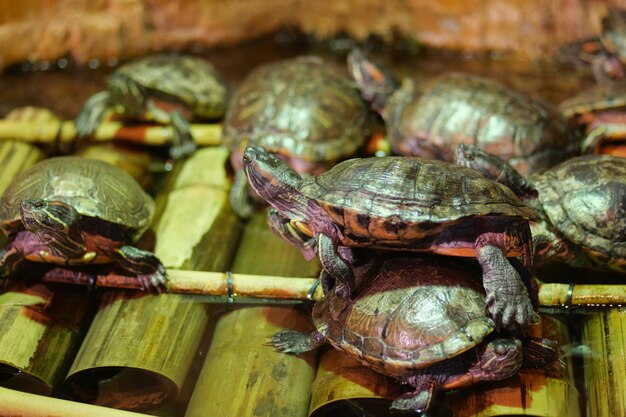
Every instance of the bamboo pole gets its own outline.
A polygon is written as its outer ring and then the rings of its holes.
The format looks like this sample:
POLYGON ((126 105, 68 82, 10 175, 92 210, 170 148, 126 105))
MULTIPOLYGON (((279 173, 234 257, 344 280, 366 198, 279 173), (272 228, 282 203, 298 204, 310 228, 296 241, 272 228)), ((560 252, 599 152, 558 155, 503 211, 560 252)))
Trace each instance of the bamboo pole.
MULTIPOLYGON (((27 121, 2 119, 0 123, 0 140, 16 140, 36 144, 59 144, 59 147, 67 149, 77 140, 77 132, 73 121, 50 121, 42 123, 34 123, 27 121)), ((140 125, 126 125, 120 122, 112 121, 107 121, 101 123, 89 140, 95 142, 102 142, 114 140, 119 140, 151 146, 162 146, 172 143, 173 133, 171 126, 140 125)), ((218 124, 191 124, 191 134, 198 146, 208 146, 220 144, 222 126, 218 124)))
POLYGON ((587 395, 587 416, 599 417, 620 416, 626 415, 626 352, 624 348, 626 341, 626 309, 622 308, 606 310, 589 316, 583 322, 581 342, 586 348, 587 353, 583 354, 584 384, 587 395))
MULTIPOLYGON (((319 301, 323 295, 321 287, 317 285, 317 279, 308 277, 290 277, 236 273, 195 271, 189 270, 173 270, 169 272, 168 292, 174 293, 219 296, 227 296, 229 291, 239 297, 273 300, 306 300, 319 301)), ((568 309, 619 307, 626 304, 626 285, 580 284, 581 285, 565 284, 541 283, 539 287, 539 306, 544 307, 568 309)), ((137 282, 130 277, 111 274, 94 276, 86 274, 81 276, 69 275, 64 270, 52 270, 43 279, 48 282, 68 282, 78 279, 78 283, 87 284, 94 278, 97 286, 116 288, 139 289, 137 282)), ((298 263, 303 260, 293 259, 298 263)))
MULTIPOLYGON (((293 328, 305 331, 311 331, 311 325, 307 316, 293 307, 279 306, 241 308, 224 314, 217 322, 211 345, 187 409, 186 417, 218 416, 297 417, 307 415, 310 387, 315 371, 314 353, 297 357, 281 354, 268 345, 269 337, 276 332, 285 328, 293 328)), ((258 213, 248 224, 233 266, 234 274, 243 273, 254 275, 317 275, 320 267, 317 263, 307 264, 297 250, 272 234, 267 227, 264 213, 258 213)), ((250 280, 258 279, 249 275, 250 280)))
MULTIPOLYGON (((128 291, 113 291, 105 294, 98 311, 66 379, 66 385, 73 398, 96 404, 131 410, 146 410, 164 406, 175 398, 184 384, 211 314, 207 306, 196 299, 175 294, 151 295, 128 291)), ((199 150, 177 170, 173 188, 164 199, 162 212, 155 228, 156 243, 154 252, 171 272, 180 267, 219 270, 227 269, 238 239, 238 221, 228 205, 227 181, 224 169, 228 155, 225 149, 214 147, 199 150), (195 180, 193 184, 180 179, 186 173, 195 180), (206 175, 212 180, 210 184, 204 186, 201 179, 206 175), (213 185, 217 178, 221 182, 220 188, 213 185)))

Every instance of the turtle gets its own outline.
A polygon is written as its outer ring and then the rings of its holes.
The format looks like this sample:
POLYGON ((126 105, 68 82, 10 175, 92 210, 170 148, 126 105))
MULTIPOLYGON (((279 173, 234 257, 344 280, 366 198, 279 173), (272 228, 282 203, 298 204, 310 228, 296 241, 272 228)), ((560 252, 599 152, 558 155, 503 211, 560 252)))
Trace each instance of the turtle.
MULTIPOLYGON (((349 159, 316 176, 301 176, 283 161, 262 147, 247 146, 243 158, 248 181, 257 194, 289 221, 278 222, 273 229, 280 231, 284 224, 291 224, 303 234, 314 238, 322 268, 334 282, 323 284, 347 299, 354 288, 354 275, 350 265, 355 260, 353 248, 423 251, 447 255, 478 258, 484 272, 483 278, 490 311, 499 323, 505 326, 528 325, 532 319, 533 309, 526 289, 516 268, 530 268, 532 244, 528 221, 537 218, 536 212, 523 204, 508 188, 490 180, 474 170, 445 162, 412 157, 393 156, 349 159), (522 256, 522 265, 514 258, 522 256)), ((292 243, 297 243, 292 234, 285 238, 292 243)))
POLYGON ((564 116, 569 119, 580 129, 582 138, 580 151, 584 154, 589 153, 600 153, 625 157, 626 153, 624 146, 626 139, 626 81, 617 81, 610 84, 599 84, 586 89, 560 103, 559 107, 564 116))
POLYGON ((113 108, 115 112, 130 120, 143 120, 172 125, 174 142, 170 149, 170 156, 177 159, 192 153, 196 147, 191 135, 189 121, 193 117, 212 119, 218 119, 224 115, 230 92, 229 87, 211 63, 199 57, 180 55, 155 54, 137 59, 121 66, 111 74, 107 81, 107 89, 94 95, 84 104, 75 121, 77 133, 81 138, 93 134, 109 108, 113 108))
POLYGON ((490 79, 459 72, 447 72, 419 83, 409 78, 405 79, 400 86, 389 70, 372 62, 357 48, 348 55, 348 65, 351 73, 361 90, 363 98, 371 103, 372 108, 384 118, 393 153, 402 155, 416 156, 453 162, 456 143, 474 144, 509 161, 521 172, 527 174, 547 168, 577 153, 577 140, 573 129, 555 107, 550 104, 525 96, 490 79))
POLYGON ((255 204, 250 200, 245 175, 242 170, 242 154, 247 144, 263 146, 285 159, 299 173, 319 173, 335 163, 352 155, 364 145, 369 136, 371 113, 361 97, 357 88, 344 69, 329 61, 316 56, 301 56, 264 65, 251 72, 237 89, 228 108, 223 125, 222 141, 231 151, 231 163, 236 172, 230 198, 233 209, 241 218, 248 218, 255 212, 255 204))
POLYGON ((473 146, 459 145, 457 152, 458 163, 478 170, 484 174, 508 186, 529 206, 536 209, 541 221, 531 222, 531 229, 535 255, 534 262, 537 267, 552 261, 560 262, 579 268, 626 273, 626 159, 608 155, 586 155, 573 158, 543 172, 524 178, 504 161, 473 146))
POLYGON ((438 391, 455 389, 485 381, 501 380, 515 375, 522 366, 546 369, 552 375, 564 375, 565 365, 557 343, 551 340, 526 337, 520 339, 513 335, 494 334, 496 324, 487 316, 483 289, 480 283, 480 269, 473 263, 430 257, 413 256, 403 253, 396 256, 379 256, 373 263, 381 264, 377 269, 367 265, 356 273, 363 283, 354 299, 348 301, 331 292, 313 306, 312 317, 316 330, 310 334, 289 329, 283 330, 271 336, 271 344, 280 352, 298 354, 311 350, 327 342, 337 349, 347 353, 375 371, 407 384, 415 389, 392 400, 391 409, 423 413, 432 409, 438 391))
POLYGON ((152 199, 129 174, 112 165, 98 160, 72 156, 63 156, 45 159, 19 174, 0 198, 0 226, 11 242, 0 251, 0 278, 8 280, 19 265, 25 260, 74 268, 82 265, 114 263, 126 272, 136 275, 143 289, 159 291, 166 283, 166 270, 160 260, 151 252, 132 246, 150 226, 155 207, 152 199))

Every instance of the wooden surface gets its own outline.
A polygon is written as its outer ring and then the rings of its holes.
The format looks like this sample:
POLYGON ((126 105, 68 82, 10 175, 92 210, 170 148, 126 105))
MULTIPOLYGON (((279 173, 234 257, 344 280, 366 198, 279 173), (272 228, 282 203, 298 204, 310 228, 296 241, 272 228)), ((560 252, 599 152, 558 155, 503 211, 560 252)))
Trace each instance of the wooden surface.
POLYGON ((341 31, 362 40, 372 33, 391 39, 394 31, 402 34, 416 44, 476 52, 512 52, 518 55, 535 58, 550 55, 559 45, 597 33, 600 18, 609 5, 624 5, 622 0, 453 0, 438 2, 426 0, 390 0, 383 2, 372 0, 342 0, 331 2, 306 2, 295 0, 208 1, 204 0, 63 0, 52 2, 45 0, 23 0, 19 2, 2 2, 0 10, 0 68, 21 61, 53 61, 68 56, 83 64, 94 64, 95 60, 112 63, 152 51, 175 48, 224 45, 245 41, 287 26, 294 26, 317 37, 330 37, 341 31))

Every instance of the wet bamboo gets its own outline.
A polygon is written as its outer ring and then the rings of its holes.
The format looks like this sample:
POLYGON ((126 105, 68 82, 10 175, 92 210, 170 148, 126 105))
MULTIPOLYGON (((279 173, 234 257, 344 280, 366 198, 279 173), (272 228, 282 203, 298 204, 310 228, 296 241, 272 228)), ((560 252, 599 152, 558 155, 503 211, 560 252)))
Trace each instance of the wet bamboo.
POLYGON ((83 417, 87 416, 108 417, 148 417, 144 414, 136 413, 108 408, 41 396, 0 387, 0 416, 41 417, 61 416, 66 417, 83 417))
MULTIPOLYGON (((173 293, 226 296, 230 284, 231 292, 237 296, 273 300, 320 300, 323 294, 320 286, 316 286, 317 279, 306 277, 290 277, 236 273, 194 271, 186 270, 172 270, 169 275, 168 292, 173 293)), ((581 284, 577 285, 569 284, 548 284, 542 283, 539 287, 539 304, 543 307, 563 308, 592 307, 614 307, 626 304, 626 285, 581 284)), ((137 282, 124 276, 108 275, 95 277, 98 286, 105 287, 137 289, 137 282)), ((60 270, 53 270, 44 278, 51 282, 66 282, 69 278, 66 273, 60 270)), ((85 285, 94 277, 85 274, 81 280, 85 285)))
POLYGON ((599 417, 620 416, 626 415, 626 352, 624 348, 626 341, 626 308, 615 308, 602 311, 586 317, 583 325, 581 341, 587 352, 583 354, 584 384, 587 395, 587 416, 599 417))
MULTIPOLYGON (((72 143, 77 140, 77 133, 73 121, 50 121, 46 123, 32 123, 27 121, 2 119, 0 123, 0 140, 19 140, 24 142, 46 144, 58 143, 63 146, 72 143)), ((172 143, 173 133, 171 126, 139 125, 125 125, 120 122, 108 121, 100 124, 96 131, 89 139, 96 142, 116 140, 121 140, 151 146, 161 146, 172 143)), ((191 135, 199 146, 219 145, 221 136, 221 124, 191 124, 191 135)))
MULTIPOLYGON (((164 406, 176 397, 184 383, 211 315, 207 305, 189 297, 175 294, 150 295, 132 291, 112 291, 105 294, 99 309, 71 368, 66 383, 74 398, 100 405, 133 410, 144 410, 164 406)), ((163 199, 163 207, 155 228, 156 243, 154 252, 171 272, 180 267, 196 269, 223 270, 227 268, 238 239, 238 221, 228 205, 228 182, 224 169, 228 154, 225 149, 214 147, 200 150, 176 170, 171 189, 163 199)))
MULTIPOLYGON (((210 347, 192 397, 187 409, 186 417, 218 416, 223 417, 253 416, 262 417, 304 417, 307 413, 311 384, 315 371, 315 357, 313 353, 296 357, 275 352, 268 342, 271 335, 285 328, 311 330, 310 319, 298 309, 285 306, 242 307, 226 313, 218 320, 210 347)), ((264 213, 259 213, 248 224, 233 266, 233 274, 248 273, 250 280, 256 279, 251 275, 316 276, 320 266, 316 263, 307 264, 296 249, 271 234, 267 226, 264 213)))

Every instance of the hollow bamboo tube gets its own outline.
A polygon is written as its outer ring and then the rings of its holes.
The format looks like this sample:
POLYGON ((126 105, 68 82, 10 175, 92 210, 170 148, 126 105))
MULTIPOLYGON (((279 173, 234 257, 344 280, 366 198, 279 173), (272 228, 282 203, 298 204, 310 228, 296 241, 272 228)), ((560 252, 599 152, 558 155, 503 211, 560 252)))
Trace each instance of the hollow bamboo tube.
MULTIPOLYGON (((206 305, 188 297, 175 294, 150 295, 126 291, 116 291, 105 294, 98 311, 73 364, 65 384, 74 398, 96 404, 131 410, 145 410, 164 406, 176 397, 185 380, 210 317, 210 312, 206 305)), ((206 148, 195 153, 177 172, 172 189, 164 199, 163 208, 155 229, 156 240, 155 253, 170 271, 180 267, 204 269, 223 270, 228 266, 238 238, 238 221, 227 204, 227 182, 224 170, 228 152, 221 148, 206 148), (181 174, 193 178, 193 184, 180 178, 181 174), (205 176, 212 179, 207 186, 201 182, 205 176), (222 186, 215 187, 216 178, 220 179, 222 186)))
MULTIPOLYGON (((227 313, 218 320, 209 350, 187 409, 186 417, 217 416, 298 417, 307 415, 310 385, 313 379, 315 366, 314 354, 308 354, 298 357, 278 353, 268 344, 270 335, 288 327, 306 332, 312 330, 309 318, 296 308, 283 306, 241 308, 227 313)), ((248 224, 233 266, 233 272, 264 275, 317 275, 319 264, 307 264, 297 250, 273 235, 267 227, 264 213, 259 213, 248 224)))
MULTIPOLYGON (((51 144, 56 143, 65 148, 77 140, 76 128, 72 121, 49 121, 45 123, 35 123, 19 120, 5 120, 0 120, 0 140, 18 140, 31 143, 51 144)), ((151 146, 162 146, 172 143, 173 133, 171 126, 138 125, 125 125, 119 122, 109 121, 100 124, 96 131, 88 140, 96 142, 115 140, 121 140, 151 146)), ((221 131, 222 127, 218 124, 191 124, 191 134, 198 146, 207 146, 220 144, 221 131)))
POLYGON ((96 416, 99 417, 146 417, 146 414, 142 414, 108 408, 41 396, 0 387, 0 415, 5 416, 36 417, 49 417, 53 416, 74 417, 96 416))
POLYGON ((587 395, 587 416, 599 417, 620 416, 626 415, 626 349, 626 308, 615 308, 602 311, 585 317, 582 330, 581 342, 586 348, 586 352, 583 356, 584 384, 587 395))

